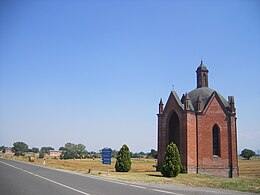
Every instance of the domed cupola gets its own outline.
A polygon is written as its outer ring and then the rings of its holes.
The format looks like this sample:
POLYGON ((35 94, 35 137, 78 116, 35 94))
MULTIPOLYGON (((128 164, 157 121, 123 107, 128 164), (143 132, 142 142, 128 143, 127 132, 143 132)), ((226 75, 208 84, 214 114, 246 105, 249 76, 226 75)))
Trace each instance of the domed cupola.
POLYGON ((197 88, 206 87, 208 87, 208 72, 209 72, 206 67, 203 63, 203 61, 201 61, 201 63, 199 67, 198 67, 196 71, 197 75, 197 88))
POLYGON ((217 94, 225 107, 229 107, 229 105, 225 98, 220 94, 214 90, 208 87, 208 72, 209 72, 206 67, 203 63, 203 61, 201 61, 201 63, 199 67, 198 67, 196 71, 197 75, 197 88, 188 93, 188 97, 189 96, 195 111, 203 111, 209 99, 213 93, 214 92, 217 94))

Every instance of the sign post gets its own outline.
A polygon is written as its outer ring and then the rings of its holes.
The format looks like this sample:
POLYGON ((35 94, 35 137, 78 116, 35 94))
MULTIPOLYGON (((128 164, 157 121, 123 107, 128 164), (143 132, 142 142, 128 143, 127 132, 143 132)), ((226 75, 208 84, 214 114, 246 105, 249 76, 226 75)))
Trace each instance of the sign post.
MULTIPOLYGON (((103 164, 107 164, 107 165, 111 164, 111 159, 112 149, 110 148, 103 148, 102 151, 102 162, 103 164)), ((107 175, 108 173, 108 166, 107 168, 107 175)))

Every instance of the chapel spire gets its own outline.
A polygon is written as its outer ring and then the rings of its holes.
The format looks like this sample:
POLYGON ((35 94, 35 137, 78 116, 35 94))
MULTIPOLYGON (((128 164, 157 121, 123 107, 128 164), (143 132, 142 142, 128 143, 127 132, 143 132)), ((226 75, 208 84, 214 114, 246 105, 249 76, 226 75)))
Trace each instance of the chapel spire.
POLYGON ((159 114, 162 114, 164 109, 164 105, 161 97, 159 104, 159 114))
POLYGON ((197 75, 197 88, 204 87, 208 87, 208 72, 209 72, 206 67, 203 63, 202 59, 199 67, 198 67, 196 71, 197 75))

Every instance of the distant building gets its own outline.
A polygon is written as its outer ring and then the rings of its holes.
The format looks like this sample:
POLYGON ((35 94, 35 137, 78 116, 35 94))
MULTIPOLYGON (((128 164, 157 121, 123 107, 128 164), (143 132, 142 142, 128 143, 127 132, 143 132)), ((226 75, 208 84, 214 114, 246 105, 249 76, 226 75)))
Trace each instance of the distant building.
POLYGON ((3 153, 8 154, 14 154, 14 153, 11 148, 8 148, 8 147, 4 149, 3 152, 3 153))
POLYGON ((48 154, 49 156, 53 156, 60 157, 61 153, 61 151, 51 150, 49 150, 48 154))
POLYGON ((184 94, 181 99, 180 99, 175 91, 172 90, 165 106, 165 108, 161 98, 159 105, 158 122, 158 169, 160 169, 162 165, 165 151, 168 144, 173 142, 178 146, 181 158, 182 164, 186 166, 188 173, 202 173, 230 177, 238 177, 237 144, 236 112, 234 99, 233 95, 228 97, 228 101, 220 94, 216 91, 208 87, 208 70, 201 60, 201 63, 197 69, 197 88, 188 93, 184 94))
POLYGON ((30 157, 31 156, 35 156, 35 153, 33 152, 26 152, 25 155, 26 156, 30 157))

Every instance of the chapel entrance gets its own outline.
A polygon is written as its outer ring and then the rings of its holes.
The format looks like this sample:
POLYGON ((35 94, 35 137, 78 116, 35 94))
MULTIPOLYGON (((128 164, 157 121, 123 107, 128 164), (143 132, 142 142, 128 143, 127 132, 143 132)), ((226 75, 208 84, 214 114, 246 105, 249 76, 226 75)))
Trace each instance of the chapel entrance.
POLYGON ((180 124, 178 115, 175 113, 177 112, 173 112, 169 121, 169 140, 168 140, 170 144, 172 142, 176 144, 179 150, 180 150, 180 124))

